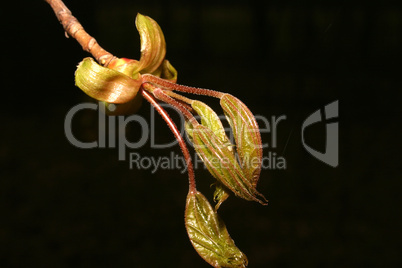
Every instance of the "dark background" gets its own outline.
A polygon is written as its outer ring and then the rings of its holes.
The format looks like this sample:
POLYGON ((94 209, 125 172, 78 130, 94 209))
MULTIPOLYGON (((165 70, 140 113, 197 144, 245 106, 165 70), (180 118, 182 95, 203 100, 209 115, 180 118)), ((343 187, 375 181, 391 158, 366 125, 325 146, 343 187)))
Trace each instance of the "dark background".
MULTIPOLYGON (((401 267, 401 166, 399 160, 401 124, 400 112, 402 25, 402 10, 400 6, 382 1, 271 1, 201 1, 89 1, 65 1, 73 13, 106 50, 120 57, 139 58, 139 38, 134 26, 135 13, 139 12, 150 16, 160 24, 164 32, 168 48, 167 57, 179 72, 179 83, 229 92, 244 101, 254 113, 266 117, 287 115, 278 127, 278 147, 264 150, 265 157, 270 151, 282 156, 287 160, 286 170, 272 169, 263 170, 258 188, 270 201, 269 207, 231 197, 222 206, 219 211, 238 247, 248 255, 250 267, 401 267), (339 167, 333 168, 312 157, 303 147, 301 141, 301 125, 309 114, 339 99, 339 167)), ((192 248, 186 233, 183 220, 188 178, 178 170, 160 170, 153 175, 149 169, 130 169, 128 161, 118 161, 116 149, 79 149, 70 144, 64 134, 64 118, 69 109, 80 103, 90 101, 74 84, 74 70, 79 61, 88 56, 73 39, 66 39, 61 27, 49 6, 43 1, 27 1, 2 8, 2 91, 0 143, 0 267, 209 267, 192 248)), ((97 112, 88 110, 79 113, 73 120, 74 134, 82 141, 98 140, 97 112)), ((325 124, 318 124, 305 133, 308 144, 323 151, 325 140, 325 124)), ((201 168, 197 168, 196 174, 199 190, 211 199, 213 178, 201 168)), ((179 147, 153 150, 148 142, 144 147, 134 151, 145 157, 157 157, 180 153, 179 147)), ((155 125, 158 143, 172 140, 172 135, 160 119, 155 125)), ((141 135, 134 124, 127 127, 127 137, 134 141, 141 135)), ((145 102, 138 113, 148 120, 152 108, 145 102)), ((270 142, 271 134, 263 133, 263 142, 270 142)), ((213 100, 211 106, 220 108, 213 100)))

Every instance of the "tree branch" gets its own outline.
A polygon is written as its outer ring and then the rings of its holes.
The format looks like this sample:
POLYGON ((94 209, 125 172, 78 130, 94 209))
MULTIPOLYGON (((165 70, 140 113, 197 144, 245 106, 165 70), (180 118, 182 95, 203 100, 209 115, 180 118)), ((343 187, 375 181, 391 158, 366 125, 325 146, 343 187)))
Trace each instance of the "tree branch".
MULTIPOLYGON (((83 27, 61 0, 45 0, 52 8, 58 19, 63 26, 67 36, 70 36, 77 40, 84 50, 92 54, 95 59, 102 65, 106 67, 115 59, 117 58, 102 48, 93 37, 86 32, 83 27)), ((189 189, 192 193, 196 191, 196 187, 195 176, 190 154, 184 140, 181 135, 176 126, 165 110, 159 105, 151 94, 145 90, 141 89, 142 96, 151 103, 166 122, 172 132, 177 140, 185 158, 188 170, 189 182, 189 189)), ((167 98, 171 98, 169 96, 165 95, 167 98)))
POLYGON ((83 27, 61 0, 45 0, 52 8, 56 16, 62 25, 66 33, 66 37, 70 36, 77 40, 84 50, 92 54, 95 59, 103 66, 108 66, 110 62, 116 58, 115 56, 105 50, 98 44, 96 40, 85 31, 83 27))

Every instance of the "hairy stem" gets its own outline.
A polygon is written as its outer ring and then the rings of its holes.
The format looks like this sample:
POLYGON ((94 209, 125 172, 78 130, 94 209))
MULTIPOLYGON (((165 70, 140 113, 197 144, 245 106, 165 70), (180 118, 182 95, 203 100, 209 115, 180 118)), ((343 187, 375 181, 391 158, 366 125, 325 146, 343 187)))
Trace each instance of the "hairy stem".
POLYGON ((166 94, 161 88, 155 86, 148 83, 146 83, 142 84, 143 88, 152 93, 157 99, 162 101, 171 105, 175 108, 182 114, 183 114, 190 123, 195 126, 199 124, 198 122, 190 111, 180 103, 166 94))
POLYGON ((194 100, 191 99, 183 96, 172 91, 168 90, 164 90, 164 93, 169 96, 173 98, 189 105, 191 105, 192 104, 194 100))
POLYGON ((163 88, 169 90, 173 90, 188 93, 202 95, 209 96, 217 98, 222 98, 225 93, 208 89, 192 87, 176 84, 160 78, 149 74, 143 74, 142 78, 144 82, 149 82, 157 85, 163 88))
POLYGON ((147 101, 151 103, 168 125, 175 137, 178 142, 181 149, 187 165, 189 180, 189 192, 196 192, 196 186, 194 169, 192 163, 190 154, 184 140, 181 135, 175 124, 170 117, 166 111, 160 106, 152 95, 148 92, 144 90, 141 90, 143 96, 147 101))
POLYGON ((96 40, 85 31, 83 27, 61 0, 45 0, 52 8, 56 16, 62 25, 66 33, 67 37, 70 36, 77 40, 84 50, 90 53, 100 64, 107 67, 109 63, 117 57, 114 56, 105 50, 98 44, 96 40))

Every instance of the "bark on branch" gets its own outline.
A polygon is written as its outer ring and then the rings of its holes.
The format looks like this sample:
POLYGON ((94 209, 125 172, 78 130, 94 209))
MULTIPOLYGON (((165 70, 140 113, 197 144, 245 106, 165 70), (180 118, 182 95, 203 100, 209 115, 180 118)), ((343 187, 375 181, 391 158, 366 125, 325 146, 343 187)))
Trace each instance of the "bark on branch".
POLYGON ((107 66, 116 57, 102 48, 93 37, 86 32, 83 27, 61 0, 45 0, 52 8, 56 16, 62 25, 65 31, 67 36, 70 36, 77 40, 84 50, 92 54, 93 57, 97 60, 100 65, 107 66))

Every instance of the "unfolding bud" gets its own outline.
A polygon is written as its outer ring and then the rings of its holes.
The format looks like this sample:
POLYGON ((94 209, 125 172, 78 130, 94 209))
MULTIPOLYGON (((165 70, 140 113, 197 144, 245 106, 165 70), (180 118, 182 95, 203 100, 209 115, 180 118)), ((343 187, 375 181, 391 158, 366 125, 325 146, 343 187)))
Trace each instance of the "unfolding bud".
MULTIPOLYGON (((126 103, 109 105, 111 103, 105 103, 106 107, 106 114, 111 115, 123 115, 132 114, 136 113, 141 106, 143 98, 141 94, 137 94, 133 99, 126 103)), ((137 79, 140 75, 138 72, 134 74, 134 71, 140 63, 136 60, 134 60, 125 58, 121 58, 113 61, 108 65, 108 68, 118 71, 135 79, 137 79)))
MULTIPOLYGON (((222 143, 226 144, 231 147, 232 146, 226 134, 223 126, 218 116, 209 106, 204 103, 200 101, 193 100, 191 104, 191 106, 197 113, 200 116, 201 120, 201 124, 208 128, 220 139, 222 143)), ((187 125, 189 129, 188 128, 188 133, 191 139, 192 137, 192 133, 191 126, 187 125)))
POLYGON ((229 94, 226 94, 221 98, 220 103, 223 109, 227 119, 232 128, 236 144, 236 148, 242 168, 246 177, 254 187, 256 187, 260 174, 262 162, 262 149, 261 138, 258 125, 253 114, 250 111, 239 99, 229 94))
POLYGON ((88 95, 98 100, 113 103, 125 103, 133 99, 137 94, 141 86, 142 82, 140 75, 135 79, 132 78, 118 71, 104 67, 95 62, 92 58, 86 58, 79 64, 75 74, 75 79, 76 85, 88 95))
POLYGON ((138 67, 139 63, 137 60, 130 59, 126 58, 119 58, 114 60, 106 67, 118 71, 130 77, 135 78, 138 76, 138 73, 134 73, 134 70, 138 67))
POLYGON ((153 75, 169 81, 173 83, 176 83, 178 74, 177 70, 172 66, 168 60, 164 60, 158 69, 151 74, 153 75))
POLYGON ((214 134, 212 130, 202 125, 198 125, 192 128, 192 134, 194 147, 197 153, 203 161, 210 173, 220 182, 229 189, 236 195, 246 200, 258 202, 265 205, 266 201, 263 195, 258 192, 256 188, 244 174, 242 168, 237 161, 236 157, 231 149, 231 147, 224 143, 214 134))
POLYGON ((170 81, 175 83, 177 79, 177 70, 165 59, 166 49, 166 45, 163 33, 158 24, 150 17, 138 14, 136 18, 136 26, 140 35, 141 43, 141 57, 139 61, 125 58, 115 59, 109 64, 107 68, 96 63, 93 59, 89 58, 84 59, 79 65, 75 75, 76 79, 76 85, 88 95, 98 100, 106 102, 107 108, 111 103, 116 104, 113 111, 108 109, 107 113, 112 115, 129 114, 136 112, 142 103, 142 98, 141 94, 137 94, 142 84, 141 74, 148 73, 170 81))
POLYGON ((217 211, 222 203, 229 197, 230 190, 221 183, 218 180, 215 184, 214 182, 215 188, 216 186, 214 193, 214 201, 216 202, 215 209, 217 211))
POLYGON ((138 111, 142 104, 143 100, 143 99, 142 95, 138 94, 137 95, 137 96, 133 98, 133 99, 126 103, 118 104, 105 103, 106 109, 105 111, 107 115, 115 116, 122 115, 127 115, 134 114, 138 111))
MULTIPOLYGON (((215 201, 217 202, 216 209, 218 209, 222 202, 228 198, 228 190, 231 190, 235 195, 247 200, 251 200, 256 201, 262 204, 266 204, 264 196, 256 190, 256 186, 244 171, 242 166, 238 162, 233 150, 233 146, 227 136, 220 120, 216 113, 207 105, 199 101, 193 101, 191 105, 201 118, 201 125, 194 126, 187 122, 185 128, 187 133, 194 145, 195 150, 206 166, 209 171, 218 181, 217 187, 214 196, 215 201)), ((224 104, 226 99, 225 97, 224 104)))
POLYGON ((248 263, 246 256, 237 248, 233 240, 230 236, 225 225, 211 206, 206 198, 199 191, 189 191, 187 198, 185 214, 185 224, 189 238, 193 246, 201 257, 207 262, 214 267, 232 267, 245 268, 248 263))
MULTIPOLYGON (((191 106, 197 113, 201 118, 201 124, 206 127, 210 129, 222 143, 226 145, 228 150, 232 151, 233 146, 230 141, 225 132, 225 130, 218 116, 209 106, 204 103, 200 101, 192 101, 191 106)), ((229 196, 230 190, 218 181, 218 182, 214 184, 216 187, 214 195, 214 201, 217 202, 215 208, 217 211, 220 206, 229 196)), ((186 123, 186 130, 191 141, 193 138, 193 127, 190 123, 186 123)), ((198 153, 198 148, 196 148, 196 149, 198 153)))

